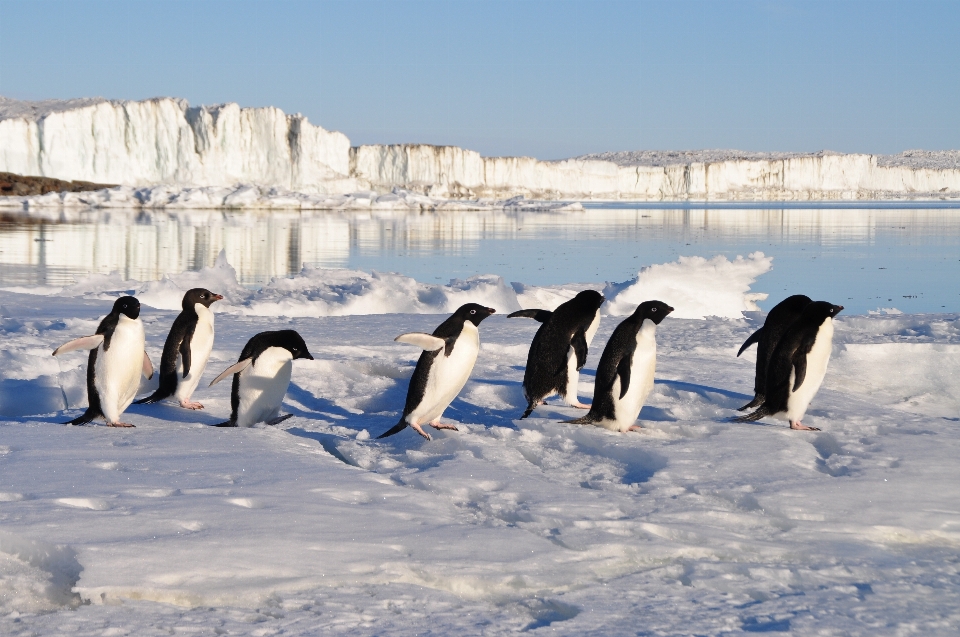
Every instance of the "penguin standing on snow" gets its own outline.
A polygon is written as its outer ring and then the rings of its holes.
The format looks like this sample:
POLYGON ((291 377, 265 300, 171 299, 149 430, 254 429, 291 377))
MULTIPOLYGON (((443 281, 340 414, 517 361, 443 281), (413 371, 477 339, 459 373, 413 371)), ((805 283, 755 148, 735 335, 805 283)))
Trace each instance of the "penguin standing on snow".
POLYGON ((734 422, 750 422, 768 416, 789 421, 791 429, 819 431, 817 427, 804 426, 801 421, 810 403, 819 389, 825 375, 831 352, 834 328, 833 319, 844 307, 817 300, 807 305, 799 318, 786 331, 773 351, 767 370, 763 404, 752 413, 735 419, 734 422))
POLYGON ((594 424, 611 430, 623 432, 642 429, 635 424, 643 405, 654 386, 654 377, 656 365, 656 326, 675 309, 660 301, 642 302, 632 315, 618 325, 611 336, 603 352, 597 369, 594 398, 588 414, 576 420, 566 421, 575 424, 594 424))
POLYGON ((224 297, 202 288, 195 288, 186 292, 182 301, 182 311, 175 320, 164 344, 159 373, 159 387, 151 396, 138 400, 135 404, 146 404, 155 403, 172 396, 176 397, 181 407, 194 410, 203 408, 202 404, 190 400, 204 370, 214 342, 214 316, 209 306, 224 297))
POLYGON ((409 333, 398 336, 395 341, 419 346, 424 350, 419 358, 409 385, 404 411, 399 422, 389 430, 377 437, 384 438, 394 435, 409 426, 426 439, 431 441, 431 436, 423 430, 422 425, 428 424, 435 429, 458 430, 455 426, 438 422, 441 415, 463 388, 473 369, 479 352, 479 324, 486 318, 495 313, 495 309, 470 303, 462 306, 430 334, 420 333, 409 333))
POLYGON ((523 382, 523 393, 529 404, 520 419, 525 418, 540 404, 554 394, 559 394, 569 405, 579 408, 588 408, 578 401, 579 372, 586 362, 589 346, 598 329, 600 318, 599 308, 605 300, 599 292, 586 289, 556 308, 553 312, 538 309, 522 310, 508 314, 509 318, 522 317, 533 318, 543 324, 536 333, 530 347, 523 382))
POLYGON ((762 327, 752 334, 743 344, 737 354, 738 358, 751 344, 758 343, 757 354, 754 391, 755 395, 754 399, 736 411, 743 411, 757 407, 763 403, 767 369, 770 358, 777 344, 785 332, 801 315, 804 308, 812 302, 810 298, 804 295, 793 295, 782 301, 770 310, 762 327))
POLYGON ((64 424, 82 425, 103 417, 109 427, 133 427, 134 425, 120 422, 120 416, 131 403, 139 388, 141 374, 150 379, 153 375, 153 366, 145 351, 145 335, 143 325, 139 319, 140 303, 134 296, 124 296, 116 300, 111 312, 101 321, 94 335, 74 339, 53 351, 54 356, 77 350, 90 350, 87 373, 88 408, 82 415, 64 424))
POLYGON ((289 418, 292 414, 279 416, 280 407, 289 385, 292 373, 292 361, 296 359, 314 360, 302 338, 295 330, 260 332, 248 341, 241 353, 238 362, 225 370, 211 382, 210 387, 229 375, 233 374, 231 397, 231 416, 228 421, 214 425, 218 427, 250 427, 259 422, 275 425, 289 418))

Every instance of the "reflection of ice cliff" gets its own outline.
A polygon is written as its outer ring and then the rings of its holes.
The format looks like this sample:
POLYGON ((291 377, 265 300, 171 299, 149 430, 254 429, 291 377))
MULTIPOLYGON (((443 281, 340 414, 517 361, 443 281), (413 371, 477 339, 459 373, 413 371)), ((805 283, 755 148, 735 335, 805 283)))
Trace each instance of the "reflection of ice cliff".
POLYGON ((311 124, 301 115, 287 115, 275 108, 242 109, 235 104, 191 108, 183 99, 159 98, 140 102, 93 100, 30 103, 0 98, 0 171, 124 185, 95 195, 7 200, 5 206, 117 206, 204 208, 230 207, 311 208, 370 207, 415 208, 441 206, 446 199, 471 200, 479 208, 515 196, 542 199, 683 200, 687 199, 776 200, 873 199, 908 197, 952 197, 960 193, 960 153, 913 151, 896 156, 829 153, 747 153, 728 151, 609 153, 559 161, 543 161, 522 157, 485 157, 466 149, 425 145, 370 145, 351 148, 347 137, 311 124), (373 191, 358 197, 344 197, 345 193, 373 191))

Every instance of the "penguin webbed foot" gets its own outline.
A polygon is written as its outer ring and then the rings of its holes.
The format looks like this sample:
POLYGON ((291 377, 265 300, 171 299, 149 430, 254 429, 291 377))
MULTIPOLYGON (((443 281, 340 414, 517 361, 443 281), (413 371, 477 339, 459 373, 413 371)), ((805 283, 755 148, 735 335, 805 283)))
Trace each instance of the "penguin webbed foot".
POLYGON ((804 425, 800 421, 794 422, 790 421, 790 427, 788 427, 792 430, 811 431, 821 431, 821 429, 816 427, 812 427, 804 425))
POLYGON ((201 410, 205 408, 201 403, 187 400, 182 400, 184 401, 180 401, 180 407, 191 410, 201 410))
POLYGON ((575 402, 569 403, 568 403, 570 406, 579 409, 590 409, 590 405, 588 404, 584 404, 578 401, 575 402))
POLYGON ((429 423, 432 428, 439 430, 448 430, 459 431, 457 427, 453 425, 440 423, 439 421, 429 423))
POLYGON ((113 423, 107 423, 107 427, 126 428, 135 428, 135 425, 128 423, 118 422, 113 423))
POLYGON ((644 430, 643 426, 637 425, 632 425, 625 431, 628 432, 643 432, 644 430))
POLYGON ((423 430, 420 424, 416 423, 410 425, 413 429, 427 440, 431 442, 432 438, 431 435, 423 430))

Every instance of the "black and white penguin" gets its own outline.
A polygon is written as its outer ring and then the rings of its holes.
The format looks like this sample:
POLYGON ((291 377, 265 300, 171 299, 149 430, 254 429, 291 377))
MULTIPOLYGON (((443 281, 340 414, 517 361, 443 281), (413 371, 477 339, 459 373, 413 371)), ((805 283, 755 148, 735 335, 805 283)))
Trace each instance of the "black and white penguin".
POLYGON ((296 359, 314 360, 302 338, 295 330, 261 332, 249 340, 241 352, 238 362, 225 370, 211 382, 210 387, 233 373, 231 397, 231 416, 228 421, 214 425, 218 427, 250 427, 259 422, 275 425, 292 416, 279 416, 281 404, 290 383, 292 371, 292 361, 296 359))
POLYGON ((589 346, 599 326, 600 316, 599 308, 605 300, 599 292, 592 290, 584 290, 552 311, 535 309, 523 310, 508 314, 509 318, 521 317, 532 318, 542 323, 530 346, 522 387, 528 405, 521 418, 525 418, 540 404, 553 394, 559 394, 569 405, 580 408, 588 408, 578 401, 579 372, 586 362, 589 346))
POLYGON ((426 439, 431 441, 431 436, 423 430, 422 426, 427 424, 436 429, 458 430, 454 425, 442 424, 439 420, 444 411, 464 387, 474 367, 479 351, 479 324, 486 318, 495 313, 495 309, 472 303, 462 306, 430 334, 420 333, 409 333, 398 336, 395 341, 415 345, 424 349, 419 358, 409 385, 404 411, 399 422, 389 430, 377 437, 382 438, 394 435, 409 426, 426 439))
POLYGON ((643 405, 653 388, 656 365, 656 328, 674 308, 660 301, 653 300, 641 303, 632 315, 618 325, 605 346, 597 370, 593 402, 587 415, 567 422, 577 424, 592 424, 616 431, 636 431, 642 429, 635 424, 643 405))
POLYGON ((120 416, 132 402, 139 388, 141 374, 150 379, 153 375, 153 367, 145 349, 145 335, 143 325, 139 319, 140 303, 134 296, 124 296, 116 300, 111 312, 101 321, 94 335, 74 339, 53 351, 54 356, 77 350, 90 350, 87 373, 88 407, 84 414, 64 424, 82 425, 103 417, 109 427, 134 427, 132 424, 120 422, 120 416))
POLYGON ((734 422, 750 422, 768 416, 789 421, 791 429, 819 431, 818 428, 803 425, 802 420, 810 403, 819 389, 825 375, 831 353, 834 328, 833 319, 844 307, 817 300, 807 305, 800 316, 786 331, 773 351, 767 370, 763 404, 752 413, 735 419, 734 422))
POLYGON ((738 409, 739 412, 754 408, 763 403, 767 368, 771 356, 777 344, 784 333, 800 316, 804 308, 813 301, 805 295, 793 295, 783 300, 770 310, 762 327, 752 334, 743 344, 737 354, 737 358, 752 344, 757 343, 757 355, 754 392, 755 396, 753 400, 738 409))
POLYGON ((177 316, 165 341, 159 371, 159 388, 150 396, 136 401, 136 405, 155 403, 172 396, 178 400, 181 407, 188 409, 204 409, 202 404, 190 400, 204 370, 214 343, 214 315, 209 306, 224 297, 202 288, 195 288, 186 292, 182 301, 182 312, 177 316))

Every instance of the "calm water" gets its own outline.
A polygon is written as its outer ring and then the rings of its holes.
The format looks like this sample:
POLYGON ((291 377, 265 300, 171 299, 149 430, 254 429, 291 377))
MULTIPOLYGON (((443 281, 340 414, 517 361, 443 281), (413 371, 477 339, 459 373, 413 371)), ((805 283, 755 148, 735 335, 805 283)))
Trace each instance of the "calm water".
POLYGON ((765 309, 787 294, 800 293, 846 305, 853 314, 893 306, 907 312, 960 312, 960 209, 885 208, 881 209, 640 209, 623 207, 562 214, 510 212, 432 213, 331 212, 299 213, 101 211, 54 213, 46 220, 9 215, 0 218, 0 286, 64 285, 93 272, 119 271, 125 278, 144 280, 211 265, 222 249, 244 285, 254 286, 299 272, 302 264, 400 272, 429 283, 493 272, 508 280, 540 285, 590 281, 625 281, 642 266, 676 260, 681 255, 736 257, 758 251, 774 256, 774 269, 756 282, 754 291, 770 293, 765 309))

